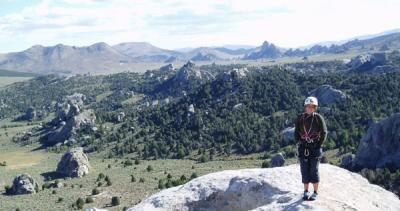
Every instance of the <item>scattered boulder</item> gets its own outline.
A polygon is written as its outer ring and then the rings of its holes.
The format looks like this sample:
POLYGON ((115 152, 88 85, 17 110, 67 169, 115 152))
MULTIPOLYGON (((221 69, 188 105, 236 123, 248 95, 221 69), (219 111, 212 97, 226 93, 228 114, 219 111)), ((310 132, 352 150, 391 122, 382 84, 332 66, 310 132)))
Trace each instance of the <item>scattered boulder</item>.
POLYGON ((329 162, 328 157, 327 159, 326 155, 322 155, 320 161, 320 163, 328 164, 329 162))
POLYGON ((273 157, 271 159, 271 166, 274 167, 279 167, 284 166, 285 161, 284 157, 282 153, 279 153, 277 154, 273 157))
POLYGON ((23 173, 23 174, 18 175, 13 181, 13 184, 11 188, 9 193, 13 195, 26 194, 34 194, 38 192, 39 191, 39 187, 38 184, 34 178, 28 174, 23 173))
POLYGON ((391 116, 378 122, 371 124, 366 133, 361 139, 355 156, 354 163, 357 168, 361 167, 373 169, 378 168, 382 168, 386 167, 392 169, 396 169, 400 168, 400 113, 396 113, 391 116))
POLYGON ((83 151, 83 148, 79 147, 80 148, 75 148, 70 150, 62 156, 62 157, 57 167, 57 172, 67 177, 82 177, 87 174, 89 173, 90 165, 87 157, 83 151))
POLYGON ((116 120, 118 123, 122 122, 125 117, 125 113, 124 112, 120 112, 120 114, 119 112, 116 118, 116 120))
POLYGON ((282 131, 281 132, 282 136, 283 134, 283 139, 286 141, 294 140, 294 135, 295 127, 289 127, 287 128, 286 128, 282 131))
POLYGON ((328 164, 320 164, 320 172, 321 180, 328 184, 336 184, 321 187, 322 195, 321 193, 316 203, 300 200, 303 194, 299 163, 287 166, 276 168, 230 170, 212 173, 196 178, 183 185, 163 190, 149 197, 134 207, 127 209, 130 211, 155 210, 218 210, 222 211, 235 210, 241 211, 246 210, 318 210, 400 210, 400 201, 395 194, 379 186, 370 184, 367 179, 358 174, 339 167, 328 164), (350 183, 352 188, 346 188, 350 183))
POLYGON ((309 92, 309 95, 314 96, 317 98, 320 104, 328 105, 330 104, 339 103, 347 99, 348 97, 346 94, 339 90, 335 89, 330 85, 323 85, 309 92))
POLYGON ((190 114, 195 114, 195 109, 193 104, 190 104, 188 108, 189 115, 190 114))
POLYGON ((354 156, 353 154, 349 154, 344 156, 343 155, 341 162, 340 167, 348 169, 351 169, 353 164, 354 156))

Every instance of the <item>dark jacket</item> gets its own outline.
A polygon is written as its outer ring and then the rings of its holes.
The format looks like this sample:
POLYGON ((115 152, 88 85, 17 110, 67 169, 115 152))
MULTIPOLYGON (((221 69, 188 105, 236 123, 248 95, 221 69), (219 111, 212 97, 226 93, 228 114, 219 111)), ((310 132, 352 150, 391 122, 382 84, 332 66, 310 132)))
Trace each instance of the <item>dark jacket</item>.
POLYGON ((322 153, 321 144, 326 140, 327 134, 327 129, 325 121, 323 117, 318 113, 314 112, 313 114, 301 113, 297 118, 295 124, 295 130, 294 134, 295 140, 299 145, 298 150, 298 157, 304 157, 308 156, 313 157, 320 157, 322 153), (307 143, 304 138, 306 136, 305 131, 306 129, 310 138, 313 139, 313 143, 307 143), (308 155, 305 155, 305 149, 307 149, 309 153, 308 155))

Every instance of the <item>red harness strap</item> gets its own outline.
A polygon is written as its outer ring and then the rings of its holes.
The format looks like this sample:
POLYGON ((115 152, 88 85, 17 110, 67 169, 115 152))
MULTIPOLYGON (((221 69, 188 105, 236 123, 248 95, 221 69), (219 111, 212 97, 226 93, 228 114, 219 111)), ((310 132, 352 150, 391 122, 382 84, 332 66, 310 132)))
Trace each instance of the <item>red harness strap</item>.
POLYGON ((303 132, 304 133, 300 134, 301 138, 305 140, 309 143, 313 143, 315 139, 319 139, 320 137, 320 132, 312 132, 311 134, 311 130, 313 125, 314 116, 315 116, 313 112, 312 114, 312 119, 308 130, 306 129, 305 122, 305 117, 304 113, 301 117, 302 122, 303 120, 303 132))

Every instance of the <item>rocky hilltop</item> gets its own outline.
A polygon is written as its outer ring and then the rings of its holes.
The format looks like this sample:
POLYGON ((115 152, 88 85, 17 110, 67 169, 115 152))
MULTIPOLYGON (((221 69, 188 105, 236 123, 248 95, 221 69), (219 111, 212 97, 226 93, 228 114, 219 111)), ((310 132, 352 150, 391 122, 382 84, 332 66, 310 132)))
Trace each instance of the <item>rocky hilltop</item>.
POLYGON ((146 199, 136 206, 129 209, 130 211, 149 210, 260 210, 371 210, 400 210, 400 200, 396 195, 376 185, 371 184, 364 178, 360 175, 332 165, 326 164, 320 164, 321 182, 319 198, 317 201, 305 201, 301 200, 303 188, 300 179, 300 168, 298 164, 288 165, 290 166, 262 169, 253 169, 231 170, 213 173, 197 178, 183 185, 164 190, 146 199))

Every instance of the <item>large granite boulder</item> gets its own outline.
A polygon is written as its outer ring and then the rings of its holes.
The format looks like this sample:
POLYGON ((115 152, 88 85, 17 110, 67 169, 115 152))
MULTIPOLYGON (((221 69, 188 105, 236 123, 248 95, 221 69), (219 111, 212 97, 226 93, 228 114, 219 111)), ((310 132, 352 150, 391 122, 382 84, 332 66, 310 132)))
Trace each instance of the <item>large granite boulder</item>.
POLYGON ((314 96, 318 99, 319 103, 323 105, 327 105, 337 103, 339 103, 347 99, 348 97, 346 94, 339 90, 335 89, 330 85, 323 85, 309 92, 309 95, 314 96))
POLYGON ((353 164, 354 156, 353 154, 349 154, 347 155, 346 155, 342 157, 340 167, 348 169, 352 169, 353 164))
POLYGON ((289 141, 294 140, 294 135, 295 127, 290 127, 286 128, 283 130, 281 132, 282 135, 284 140, 289 141))
POLYGON ((183 185, 163 190, 149 197, 134 207, 127 210, 132 211, 137 211, 150 210, 154 211, 169 210, 176 210, 185 211, 194 210, 227 211, 236 210, 234 211, 255 210, 261 211, 280 210, 400 210, 400 201, 395 194, 379 186, 370 184, 367 179, 356 173, 351 172, 345 169, 327 164, 320 164, 320 176, 322 181, 326 184, 335 184, 333 185, 326 185, 321 187, 321 194, 316 202, 303 201, 301 198, 303 193, 299 164, 295 164, 284 167, 255 169, 229 170, 208 174, 194 179, 183 185), (352 188, 348 188, 350 183, 352 188))
POLYGON ((62 157, 57 167, 57 172, 67 177, 83 177, 83 176, 88 174, 89 172, 90 167, 88 159, 86 155, 81 147, 77 148, 75 148, 70 150, 62 156, 62 157))
POLYGON ((400 113, 396 113, 391 116, 378 122, 371 124, 367 131, 363 136, 360 141, 355 158, 354 163, 356 167, 360 167, 371 168, 371 169, 388 167, 389 168, 396 169, 400 168, 400 113))
POLYGON ((37 113, 35 108, 31 106, 26 110, 25 114, 24 119, 30 121, 32 121, 36 119, 37 117, 37 113))
POLYGON ((274 167, 279 167, 284 166, 285 160, 285 159, 282 153, 279 153, 277 154, 271 158, 271 166, 274 167))
POLYGON ((13 183, 11 189, 9 190, 9 194, 15 195, 24 194, 33 194, 38 192, 39 191, 39 187, 38 184, 34 178, 28 174, 23 173, 23 174, 18 175, 13 181, 13 183))

